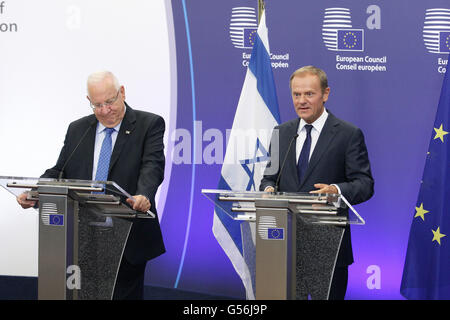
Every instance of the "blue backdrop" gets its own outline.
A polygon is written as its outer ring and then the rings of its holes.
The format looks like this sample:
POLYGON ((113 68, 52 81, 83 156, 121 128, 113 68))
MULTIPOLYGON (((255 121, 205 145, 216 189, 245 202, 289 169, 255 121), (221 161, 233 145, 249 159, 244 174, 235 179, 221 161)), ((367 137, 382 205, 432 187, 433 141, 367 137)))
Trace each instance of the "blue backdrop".
MULTIPOLYGON (((448 0, 435 0, 412 2, 407 0, 385 1, 328 1, 266 0, 266 16, 282 123, 296 117, 291 101, 288 83, 290 74, 300 66, 312 64, 324 69, 328 75, 331 92, 327 107, 337 116, 358 125, 364 131, 375 182, 375 194, 372 199, 356 208, 366 221, 366 225, 352 227, 352 234, 355 262, 350 268, 347 299, 402 299, 399 290, 410 225, 412 220, 429 141, 448 55, 448 49, 442 41, 437 53, 425 44, 431 13, 441 14, 450 8, 448 0), (352 27, 353 33, 345 35, 337 32, 337 45, 327 45, 323 29, 340 29, 342 23, 352 27), (346 17, 343 22, 332 22, 335 11, 346 17)), ((235 7, 250 7, 257 14, 257 0, 208 1, 204 0, 173 0, 172 4, 175 29, 177 64, 177 127, 190 131, 193 150, 199 150, 196 164, 184 163, 173 166, 162 226, 167 252, 149 264, 146 281, 149 284, 241 298, 245 298, 245 291, 231 264, 212 235, 213 205, 201 193, 201 188, 216 188, 220 177, 221 164, 204 164, 200 152, 211 143, 201 136, 210 128, 218 128, 224 134, 231 127, 242 86, 251 49, 239 47, 230 37, 230 25, 235 7)), ((241 26, 243 35, 247 36, 252 26, 241 26)), ((449 31, 437 23, 434 30, 449 31)), ((245 37, 244 46, 252 41, 245 37)), ((181 138, 174 143, 181 143, 181 138)))

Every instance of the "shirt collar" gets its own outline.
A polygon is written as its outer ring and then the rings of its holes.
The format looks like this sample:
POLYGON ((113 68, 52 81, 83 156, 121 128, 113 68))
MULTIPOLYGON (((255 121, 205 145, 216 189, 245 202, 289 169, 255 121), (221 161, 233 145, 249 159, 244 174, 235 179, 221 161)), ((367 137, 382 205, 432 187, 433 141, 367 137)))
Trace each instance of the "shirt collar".
MULTIPOLYGON (((125 117, 127 110, 127 104, 124 102, 125 113, 123 118, 120 122, 119 124, 114 127, 115 131, 112 133, 116 132, 119 132, 121 125, 122 122, 125 117)), ((97 126, 96 134, 103 132, 106 127, 98 121, 97 126)))
MULTIPOLYGON (((312 123, 311 124, 315 130, 316 130, 320 133, 323 127, 324 126, 328 116, 328 113, 326 109, 324 107, 324 110, 320 117, 315 121, 312 123)), ((301 131, 307 123, 302 119, 300 119, 298 130, 298 133, 302 132, 301 131)))
MULTIPOLYGON (((104 125, 99 122, 98 121, 96 133, 98 134, 102 132, 103 132, 106 127, 104 125)), ((113 132, 119 132, 121 124, 123 120, 119 123, 119 124, 114 127, 115 131, 113 132)))

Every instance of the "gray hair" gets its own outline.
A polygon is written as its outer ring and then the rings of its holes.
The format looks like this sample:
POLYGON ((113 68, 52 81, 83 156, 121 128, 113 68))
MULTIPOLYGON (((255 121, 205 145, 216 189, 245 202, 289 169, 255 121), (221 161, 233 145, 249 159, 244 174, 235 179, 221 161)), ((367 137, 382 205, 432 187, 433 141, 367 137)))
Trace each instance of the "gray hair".
POLYGON ((111 79, 116 90, 119 90, 120 86, 120 84, 118 80, 114 74, 112 72, 108 71, 98 71, 89 75, 87 81, 87 88, 89 91, 89 86, 92 84, 101 82, 106 79, 109 78, 111 79))
POLYGON ((289 85, 292 90, 292 79, 296 76, 300 76, 304 74, 309 74, 316 75, 319 79, 322 91, 323 93, 328 86, 328 82, 326 73, 321 69, 311 65, 308 66, 305 66, 298 69, 293 72, 290 78, 290 80, 289 85))

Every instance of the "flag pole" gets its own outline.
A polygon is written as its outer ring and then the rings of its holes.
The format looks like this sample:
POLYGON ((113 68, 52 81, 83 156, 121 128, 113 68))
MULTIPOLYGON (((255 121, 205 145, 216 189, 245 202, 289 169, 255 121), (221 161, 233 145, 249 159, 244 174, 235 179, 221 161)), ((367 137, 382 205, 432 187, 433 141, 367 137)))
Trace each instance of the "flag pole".
POLYGON ((265 5, 264 0, 258 0, 258 26, 263 12, 265 8, 265 5))

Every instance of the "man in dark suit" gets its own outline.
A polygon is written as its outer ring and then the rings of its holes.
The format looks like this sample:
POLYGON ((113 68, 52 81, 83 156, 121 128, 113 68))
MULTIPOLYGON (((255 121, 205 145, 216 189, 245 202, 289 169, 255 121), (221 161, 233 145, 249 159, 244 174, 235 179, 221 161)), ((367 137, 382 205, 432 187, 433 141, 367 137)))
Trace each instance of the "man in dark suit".
MULTIPOLYGON (((159 186, 163 180, 165 163, 163 139, 165 124, 163 118, 155 114, 132 109, 125 101, 125 90, 111 72, 103 71, 90 74, 87 84, 89 101, 94 113, 73 122, 69 125, 62 150, 55 166, 47 170, 41 177, 89 180, 114 181, 126 191, 134 196, 126 200, 134 210, 145 212, 149 210, 156 214, 155 195, 159 186), (109 164, 102 177, 100 163, 103 141, 106 136, 109 129, 112 152, 108 158, 109 164)), ((164 253, 165 249, 157 216, 155 219, 138 219, 134 222, 126 245, 115 286, 114 299, 142 299, 145 269, 147 261, 164 253)), ((26 200, 26 194, 17 196, 17 200, 24 209, 35 205, 35 201, 26 200)))
MULTIPOLYGON (((373 182, 367 150, 362 132, 359 128, 334 116, 330 111, 325 109, 324 104, 328 99, 330 91, 325 71, 312 66, 306 66, 295 71, 290 78, 290 85, 293 102, 298 118, 282 124, 276 127, 279 140, 278 154, 272 150, 271 158, 278 161, 278 169, 276 173, 269 163, 260 186, 260 191, 274 192, 276 188, 281 192, 301 192, 341 194, 352 204, 357 204, 369 200, 373 194, 373 182), (281 173, 282 162, 287 159, 281 173)), ((350 233, 350 229, 347 225, 343 236, 330 290, 329 299, 344 299, 347 287, 348 267, 353 261, 350 233)))

